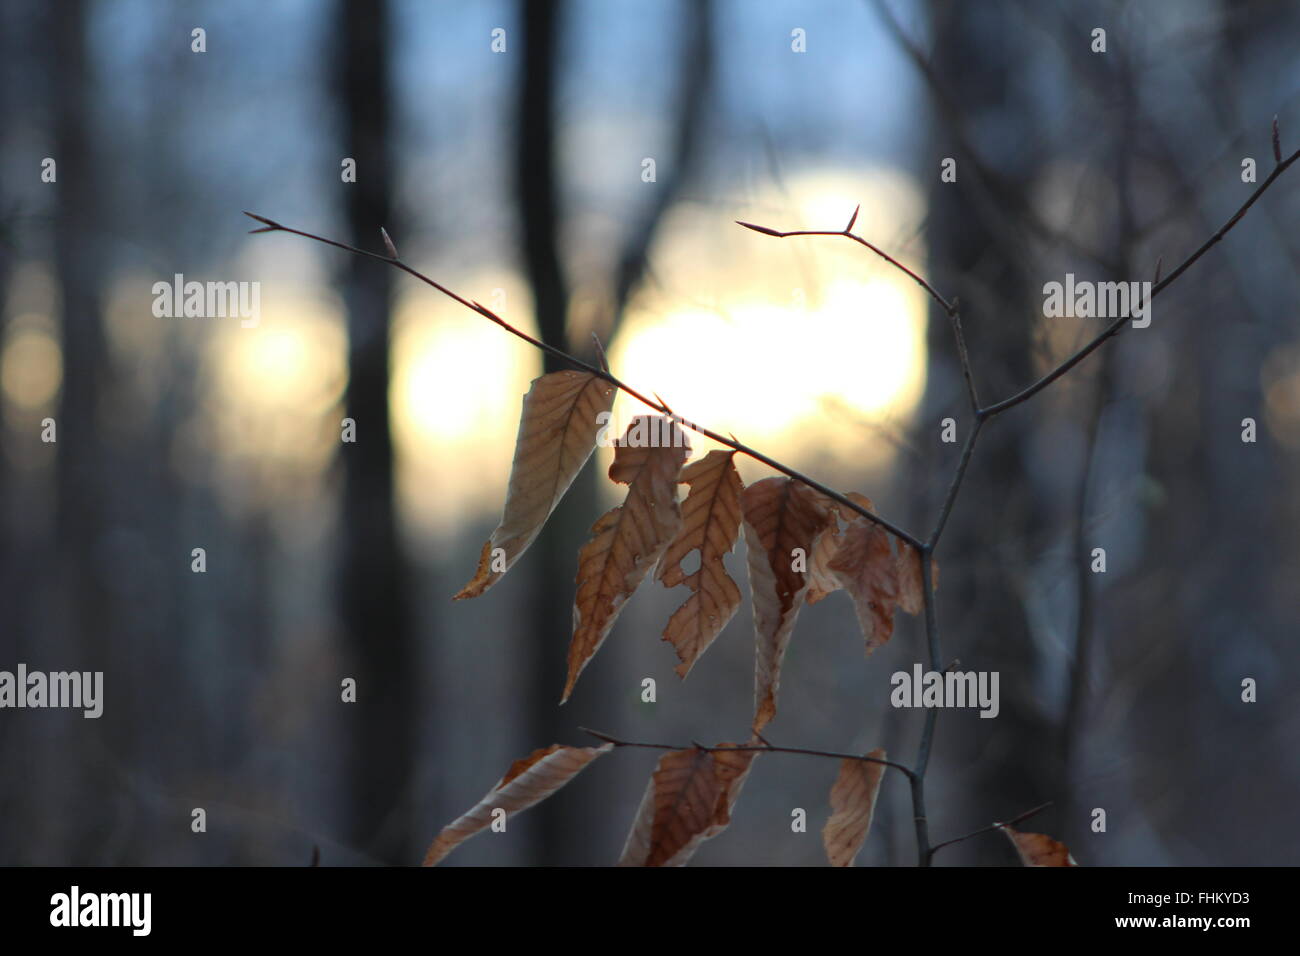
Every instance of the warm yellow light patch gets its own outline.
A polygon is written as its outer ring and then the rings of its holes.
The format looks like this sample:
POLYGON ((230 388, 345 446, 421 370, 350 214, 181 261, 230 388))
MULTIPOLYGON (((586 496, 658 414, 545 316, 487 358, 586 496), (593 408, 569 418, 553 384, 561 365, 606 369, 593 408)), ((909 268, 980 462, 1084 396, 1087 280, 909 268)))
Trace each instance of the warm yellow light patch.
POLYGON ((52 406, 62 381, 62 354, 59 344, 51 333, 26 321, 26 317, 20 317, 14 321, 14 330, 6 336, 0 367, 0 384, 8 402, 25 412, 35 412, 52 406))

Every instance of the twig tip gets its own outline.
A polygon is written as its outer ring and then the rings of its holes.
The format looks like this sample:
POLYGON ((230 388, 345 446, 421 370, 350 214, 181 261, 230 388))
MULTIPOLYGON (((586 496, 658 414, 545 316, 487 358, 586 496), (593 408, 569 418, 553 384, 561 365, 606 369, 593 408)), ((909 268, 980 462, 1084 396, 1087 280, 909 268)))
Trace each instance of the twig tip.
POLYGON ((595 350, 602 369, 606 374, 610 374, 610 368, 605 351, 597 333, 592 330, 591 335, 595 350))
POLYGON ((270 219, 248 211, 243 211, 243 214, 255 220, 264 224, 268 228, 254 231, 270 231, 283 229, 284 227, 276 221, 270 219))
POLYGON ((763 226, 743 221, 735 220, 736 224, 756 232, 766 235, 776 237, 783 237, 782 233, 776 230, 763 226))

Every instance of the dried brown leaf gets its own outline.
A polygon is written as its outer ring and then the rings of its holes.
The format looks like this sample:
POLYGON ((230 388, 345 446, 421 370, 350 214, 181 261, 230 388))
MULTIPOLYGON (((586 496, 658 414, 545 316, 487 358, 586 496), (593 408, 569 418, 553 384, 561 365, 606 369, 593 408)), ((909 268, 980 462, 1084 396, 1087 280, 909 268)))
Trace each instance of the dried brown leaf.
MULTIPOLYGON (((839 505, 836 510, 848 524, 842 531, 830 531, 819 539, 810 570, 809 604, 840 588, 847 591, 853 601, 868 655, 890 639, 894 627, 894 611, 896 606, 913 615, 923 611, 923 588, 918 551, 863 516, 839 505)), ((850 493, 847 497, 868 510, 873 510, 870 500, 859 494, 850 493)), ((937 565, 931 560, 932 582, 937 584, 937 565)))
POLYGON ((603 643, 623 606, 678 533, 682 520, 676 493, 677 476, 690 451, 686 435, 673 421, 656 416, 637 416, 617 446, 608 477, 629 486, 624 503, 602 516, 592 528, 592 539, 580 550, 574 613, 574 629, 569 650, 568 674, 562 700, 567 700, 581 671, 603 643), (646 433, 655 436, 655 444, 631 444, 646 433))
POLYGON ((726 750, 732 744, 719 744, 716 750, 705 750, 697 747, 670 752, 661 757, 644 794, 619 862, 619 866, 684 866, 703 842, 719 834, 730 824, 730 814, 758 750, 726 750))
POLYGON ((1066 867, 1078 865, 1065 845, 1043 834, 1020 832, 1009 826, 1001 826, 1002 830, 1012 842, 1025 866, 1040 867, 1066 867))
POLYGON ((497 809, 505 810, 507 818, 538 803, 565 785, 595 759, 613 748, 612 742, 597 747, 583 748, 557 744, 536 751, 527 757, 514 762, 500 782, 494 787, 468 812, 444 828, 428 849, 423 866, 434 866, 460 844, 489 826, 497 809))
MULTIPOLYGON (((833 522, 818 538, 809 562, 809 586, 806 600, 809 605, 816 603, 835 591, 842 589, 843 583, 830 567, 830 563, 836 555, 843 540, 843 532, 833 522)), ((831 507, 844 521, 850 522, 857 517, 856 513, 832 501, 831 507)), ((845 496, 868 510, 874 509, 871 500, 857 493, 851 492, 845 496)))
POLYGON ((530 545, 594 449, 602 423, 597 416, 611 411, 615 395, 614 387, 593 374, 574 371, 559 371, 544 375, 533 381, 524 399, 503 519, 483 547, 475 576, 454 596, 457 600, 480 596, 508 570, 530 545), (503 549, 498 561, 493 561, 493 551, 503 549))
POLYGON ((894 607, 900 602, 900 588, 897 563, 891 545, 891 536, 881 528, 860 516, 845 530, 840 547, 830 566, 853 601, 868 653, 889 640, 893 630, 894 607))
POLYGON ((741 603, 741 591, 725 569, 724 556, 733 549, 739 534, 743 485, 734 465, 735 452, 715 450, 684 468, 677 480, 690 486, 690 491, 682 505, 682 527, 660 561, 656 576, 667 588, 686 583, 694 593, 672 615, 662 635, 676 650, 681 663, 675 670, 684 679, 693 665, 735 614, 741 603), (683 572, 680 564, 691 552, 699 550, 700 567, 690 575, 683 572))
MULTIPOLYGON (((840 773, 830 792, 831 815, 823 830, 823 841, 831 866, 853 867, 855 858, 865 840, 869 830, 879 789, 886 767, 882 764, 862 760, 846 759, 842 762, 840 773)), ((867 756, 884 760, 887 752, 880 747, 870 752, 867 756)))
POLYGON ((808 580, 806 570, 796 570, 796 548, 803 553, 803 568, 812 557, 820 534, 834 528, 833 512, 827 498, 802 483, 786 477, 773 477, 756 482, 743 491, 742 500, 756 638, 754 731, 760 731, 775 716, 781 665, 799 612, 806 599, 808 580))

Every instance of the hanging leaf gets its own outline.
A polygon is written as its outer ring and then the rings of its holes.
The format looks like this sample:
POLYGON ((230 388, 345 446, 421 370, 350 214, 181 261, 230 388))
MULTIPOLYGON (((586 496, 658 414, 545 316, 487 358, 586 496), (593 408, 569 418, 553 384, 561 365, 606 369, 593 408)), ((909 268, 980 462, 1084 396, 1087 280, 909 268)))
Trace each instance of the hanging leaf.
POLYGON ((617 446, 608 477, 629 486, 624 503, 602 516, 592 528, 592 538, 580 551, 574 614, 574 629, 569 650, 568 675, 562 701, 567 700, 582 670, 604 641, 623 606, 681 528, 682 519, 676 495, 677 476, 690 451, 686 434, 668 419, 656 416, 637 416, 617 446), (643 443, 648 434, 651 443, 643 443))
POLYGON ((696 747, 666 753, 659 761, 645 792, 619 862, 619 866, 684 866, 703 842, 719 834, 729 825, 731 812, 758 750, 726 750, 732 744, 719 744, 716 750, 706 750, 696 747))
MULTIPOLYGON (((843 588, 843 583, 830 565, 837 554, 845 533, 839 529, 838 523, 832 522, 824 534, 819 536, 809 563, 809 586, 807 596, 807 604, 814 604, 834 592, 843 588)), ((830 506, 841 519, 850 523, 861 516, 833 501, 830 506)), ((873 510, 872 501, 861 494, 850 492, 844 496, 868 510, 873 510)))
MULTIPOLYGON (((832 814, 823 830, 823 841, 831 866, 853 867, 855 858, 866 839, 871 823, 879 789, 886 767, 882 764, 862 760, 846 759, 842 762, 839 775, 831 790, 830 799, 832 814)), ((882 760, 886 757, 885 749, 878 748, 867 755, 882 760)))
POLYGON ((829 499, 802 483, 786 477, 773 477, 756 482, 743 491, 742 501, 756 639, 754 731, 760 731, 775 716, 781 666, 799 612, 804 603, 808 586, 807 569, 821 534, 836 527, 829 499))
POLYGON ((1065 845, 1042 834, 1019 832, 1008 826, 1000 827, 1014 845, 1024 865, 1028 867, 1069 867, 1078 865, 1065 845))
POLYGON ((693 665, 735 614, 741 603, 741 591, 725 569, 724 556, 733 549, 739 534, 743 485, 734 465, 735 452, 715 450, 684 468, 678 480, 690 486, 690 491, 682 506, 682 527, 660 561, 656 576, 667 588, 686 583, 693 593, 671 617, 662 635, 676 650, 681 663, 675 670, 684 679, 693 665), (690 575, 683 572, 681 562, 692 552, 699 550, 700 567, 690 575))
POLYGON ((456 601, 479 596, 492 586, 517 560, 530 545, 594 449, 601 426, 600 412, 610 413, 616 392, 613 386, 589 372, 562 371, 545 374, 534 381, 524 399, 503 519, 483 547, 475 575, 455 596, 456 601))
POLYGON ((563 787, 595 759, 613 748, 613 744, 607 743, 599 747, 583 748, 557 744, 536 751, 525 758, 515 761, 500 782, 468 812, 444 828, 428 849, 423 865, 430 866, 436 865, 461 843, 490 826, 496 810, 504 810, 507 818, 534 805, 563 787))
MULTIPOLYGON (((923 609, 922 571, 917 550, 862 516, 841 506, 835 510, 847 521, 847 527, 825 534, 819 541, 810 572, 813 583, 807 600, 811 604, 837 589, 845 589, 852 599, 868 654, 888 641, 893 632, 895 608, 901 608, 908 613, 919 614, 923 609)), ((871 500, 855 492, 845 496, 870 511, 873 507, 871 500)), ((932 581, 937 583, 937 565, 932 561, 932 581)))

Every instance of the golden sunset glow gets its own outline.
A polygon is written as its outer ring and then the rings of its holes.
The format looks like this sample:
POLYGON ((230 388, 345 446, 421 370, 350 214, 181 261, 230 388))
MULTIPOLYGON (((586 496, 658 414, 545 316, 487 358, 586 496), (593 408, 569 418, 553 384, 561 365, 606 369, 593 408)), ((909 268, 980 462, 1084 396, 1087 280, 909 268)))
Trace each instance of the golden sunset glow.
POLYGON ((264 297, 257 327, 242 328, 238 319, 187 320, 208 325, 187 327, 185 334, 210 335, 212 340, 203 374, 210 397, 188 435, 194 440, 206 442, 208 435, 234 459, 229 466, 241 485, 275 497, 306 493, 301 484, 307 477, 318 477, 340 448, 341 401, 346 380, 346 339, 337 301, 305 287, 298 290, 282 286, 273 297, 264 297))
MULTIPOLYGON (((887 464, 894 448, 864 435, 861 423, 906 423, 924 389, 926 300, 914 282, 861 247, 837 237, 775 239, 740 228, 715 210, 689 207, 668 215, 652 253, 655 281, 631 301, 624 325, 608 348, 614 373, 649 396, 657 392, 681 415, 801 467, 814 467, 829 480, 887 464)), ((415 283, 399 282, 392 338, 392 417, 402 509, 421 529, 436 533, 464 527, 468 513, 494 517, 503 502, 523 395, 542 366, 538 352, 481 317, 415 283)), ((347 345, 337 300, 303 286, 264 297, 259 327, 242 329, 237 320, 160 320, 133 310, 133 322, 176 322, 181 335, 212 336, 215 344, 206 374, 214 395, 206 425, 237 456, 319 472, 338 450, 347 345)), ((737 216, 782 229, 839 229, 861 202, 855 231, 915 265, 924 251, 913 241, 922 206, 915 186, 895 172, 791 176, 784 192, 763 196, 737 209, 737 216)), ((534 330, 526 284, 509 272, 442 278, 461 293, 484 301, 525 332, 534 330)), ((619 434, 644 407, 624 394, 615 404, 614 433, 619 434)), ((35 400, 50 387, 12 372, 13 385, 35 400)), ((768 473, 754 462, 740 463, 748 481, 768 473)), ((695 455, 712 444, 694 435, 695 455)), ((606 467, 612 450, 600 448, 597 459, 606 467)), ((358 423, 358 440, 364 441, 366 423, 358 423)))
MULTIPOLYGON (((925 384, 925 298, 908 278, 856 244, 837 238, 773 239, 740 228, 713 209, 677 210, 666 219, 652 254, 656 283, 631 303, 625 324, 608 349, 614 373, 649 396, 656 391, 681 415, 798 465, 829 469, 826 478, 887 464, 894 448, 885 441, 864 441, 860 422, 905 422, 919 399, 925 384), (827 408, 843 408, 859 421, 843 422, 827 408)), ((495 517, 504 498, 523 393, 541 368, 540 356, 528 345, 458 305, 415 285, 402 288, 394 331, 392 392, 403 508, 428 531, 464 527, 466 511, 495 517)), ((923 208, 916 187, 896 172, 876 171, 847 175, 818 174, 787 179, 785 194, 766 195, 736 215, 779 228, 842 228, 857 203, 863 204, 855 230, 916 265, 924 250, 912 241, 923 208)), ((531 333, 530 301, 519 278, 480 274, 449 283, 464 295, 487 299, 493 289, 501 301, 488 302, 510 321, 531 333)), ((620 432, 644 407, 624 394, 615 403, 614 430, 620 432)), ((748 481, 768 473, 760 464, 741 463, 748 481)), ((692 435, 695 455, 707 451, 708 441, 692 435)), ((612 451, 601 447, 597 460, 606 468, 612 451)))
MULTIPOLYGON (((657 391, 679 414, 790 462, 857 471, 886 463, 893 450, 887 443, 862 443, 860 430, 827 411, 838 407, 868 422, 905 421, 921 396, 925 379, 925 298, 912 280, 859 246, 837 237, 772 238, 743 229, 709 211, 692 210, 667 222, 655 263, 658 287, 635 301, 610 357, 622 379, 646 392, 657 391), (685 289, 708 305, 686 305, 685 289)), ((859 176, 820 174, 791 178, 787 196, 767 196, 737 217, 782 230, 843 228, 857 203, 863 204, 854 229, 903 258, 918 258, 923 250, 902 248, 911 238, 922 206, 914 186, 897 174, 878 172, 859 176)), ((643 408, 623 397, 615 418, 624 425, 643 408)), ((761 465, 741 463, 749 479, 768 473, 761 465)))

